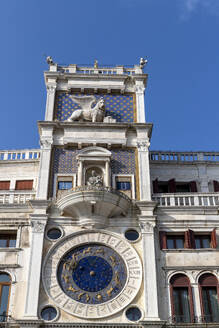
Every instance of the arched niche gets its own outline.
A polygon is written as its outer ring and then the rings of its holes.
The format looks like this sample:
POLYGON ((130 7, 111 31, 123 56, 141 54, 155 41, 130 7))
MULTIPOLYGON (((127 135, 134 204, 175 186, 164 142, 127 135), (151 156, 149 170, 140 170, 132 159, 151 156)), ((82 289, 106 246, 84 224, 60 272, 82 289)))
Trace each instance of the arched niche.
POLYGON ((93 147, 88 147, 83 149, 77 157, 78 163, 78 186, 80 186, 88 184, 88 180, 92 175, 92 171, 95 171, 96 176, 100 176, 102 180, 102 185, 108 187, 110 187, 110 181, 111 171, 110 166, 111 152, 104 148, 95 146, 93 147))

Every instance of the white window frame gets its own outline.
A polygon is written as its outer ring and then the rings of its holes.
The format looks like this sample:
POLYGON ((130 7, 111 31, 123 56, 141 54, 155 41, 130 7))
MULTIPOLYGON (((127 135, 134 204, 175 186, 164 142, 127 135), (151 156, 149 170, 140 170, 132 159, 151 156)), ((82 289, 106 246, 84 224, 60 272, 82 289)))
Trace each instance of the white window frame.
POLYGON ((72 174, 63 173, 65 174, 57 173, 59 174, 55 174, 54 177, 53 193, 53 197, 57 197, 56 196, 58 190, 57 186, 58 188, 58 178, 61 177, 69 177, 73 178, 73 188, 76 187, 76 183, 77 175, 76 173, 72 174))
POLYGON ((135 181, 134 174, 113 174, 112 177, 112 185, 115 190, 116 188, 116 177, 128 177, 130 178, 131 176, 131 181, 132 187, 131 192, 132 190, 132 199, 135 199, 135 181))

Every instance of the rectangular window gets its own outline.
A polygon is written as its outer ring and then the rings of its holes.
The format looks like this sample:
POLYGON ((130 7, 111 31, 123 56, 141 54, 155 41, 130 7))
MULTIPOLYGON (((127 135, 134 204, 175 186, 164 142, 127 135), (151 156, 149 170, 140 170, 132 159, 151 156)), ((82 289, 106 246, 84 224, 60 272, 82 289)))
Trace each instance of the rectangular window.
POLYGON ((0 233, 0 248, 16 247, 16 233, 8 233, 2 234, 4 233, 0 233))
POLYGON ((20 180, 16 181, 15 191, 16 190, 32 190, 33 188, 33 180, 20 180))
POLYGON ((117 181, 116 185, 116 189, 119 190, 130 190, 131 188, 131 182, 127 181, 121 181, 123 182, 117 181))
POLYGON ((58 190, 67 190, 72 188, 72 181, 59 181, 58 184, 58 190))
POLYGON ((132 192, 132 177, 130 176, 116 176, 115 179, 115 186, 117 190, 122 192, 127 195, 127 196, 131 198, 133 197, 132 192))
POLYGON ((213 182, 214 192, 219 192, 219 182, 214 180, 213 182))
POLYGON ((184 248, 184 235, 167 235, 166 238, 167 249, 179 249, 184 248))
POLYGON ((153 192, 156 193, 182 193, 193 192, 197 192, 197 188, 196 181, 184 182, 179 182, 174 180, 176 179, 171 179, 168 181, 158 181, 158 179, 157 179, 153 181, 153 192))
POLYGON ((183 248, 192 249, 213 248, 217 248, 217 239, 216 228, 211 231, 211 232, 203 234, 199 233, 194 233, 194 231, 189 229, 190 230, 185 231, 183 235, 182 232, 180 235, 170 234, 164 231, 160 231, 159 233, 160 237, 160 248, 163 249, 176 249, 183 248))
POLYGON ((10 181, 0 181, 0 190, 9 190, 10 188, 10 181))
POLYGON ((211 236, 209 235, 196 235, 194 236, 195 240, 195 247, 196 249, 205 248, 211 248, 211 236))

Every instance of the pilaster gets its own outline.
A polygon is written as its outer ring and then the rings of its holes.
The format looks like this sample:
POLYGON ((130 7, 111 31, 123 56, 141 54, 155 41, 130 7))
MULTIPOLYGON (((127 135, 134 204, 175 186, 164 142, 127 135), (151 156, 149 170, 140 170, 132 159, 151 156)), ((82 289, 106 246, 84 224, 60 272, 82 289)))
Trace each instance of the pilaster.
POLYGON ((137 142, 138 152, 138 156, 139 182, 140 200, 143 201, 150 201, 151 199, 151 191, 150 180, 149 161, 149 144, 150 146, 149 140, 145 141, 141 141, 137 142))
POLYGON ((56 86, 56 81, 53 81, 48 84, 47 85, 47 95, 46 106, 45 121, 53 121, 54 111, 55 100, 56 86))
POLYGON ((137 117, 137 122, 140 123, 144 123, 146 122, 145 115, 145 111, 144 94, 145 88, 143 84, 141 85, 137 85, 136 88, 136 99, 137 117))
POLYGON ((36 198, 39 199, 47 199, 48 195, 49 180, 50 172, 51 155, 52 151, 53 137, 53 126, 49 127, 47 127, 42 133, 40 141, 41 147, 40 170, 39 168, 39 179, 37 193, 36 198))
POLYGON ((142 235, 143 251, 144 280, 145 288, 144 286, 145 308, 145 320, 159 321, 158 303, 157 284, 156 256, 155 251, 155 242, 154 231, 156 224, 156 218, 153 214, 156 204, 155 202, 137 202, 138 207, 141 211, 141 213, 138 217, 142 235))
POLYGON ((30 216, 32 229, 32 235, 30 255, 28 275, 27 288, 24 317, 27 317, 33 319, 38 319, 38 307, 39 293, 41 277, 41 271, 42 253, 44 236, 44 232, 48 217, 45 213, 48 206, 48 202, 40 202, 34 201, 30 202, 31 206, 35 207, 34 211, 35 213, 30 216), (38 212, 40 214, 35 214, 38 212))

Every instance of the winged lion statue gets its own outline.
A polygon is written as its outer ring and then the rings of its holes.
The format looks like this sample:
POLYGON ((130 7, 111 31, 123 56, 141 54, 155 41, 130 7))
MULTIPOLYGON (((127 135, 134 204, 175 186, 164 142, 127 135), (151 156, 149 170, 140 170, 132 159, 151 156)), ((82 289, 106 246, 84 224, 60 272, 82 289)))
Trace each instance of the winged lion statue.
POLYGON ((98 101, 94 96, 82 96, 84 97, 78 96, 70 95, 70 98, 82 108, 74 111, 67 121, 84 121, 99 122, 103 122, 103 121, 105 114, 105 110, 104 99, 99 97, 98 101), (95 102, 97 104, 93 107, 92 107, 95 102))

